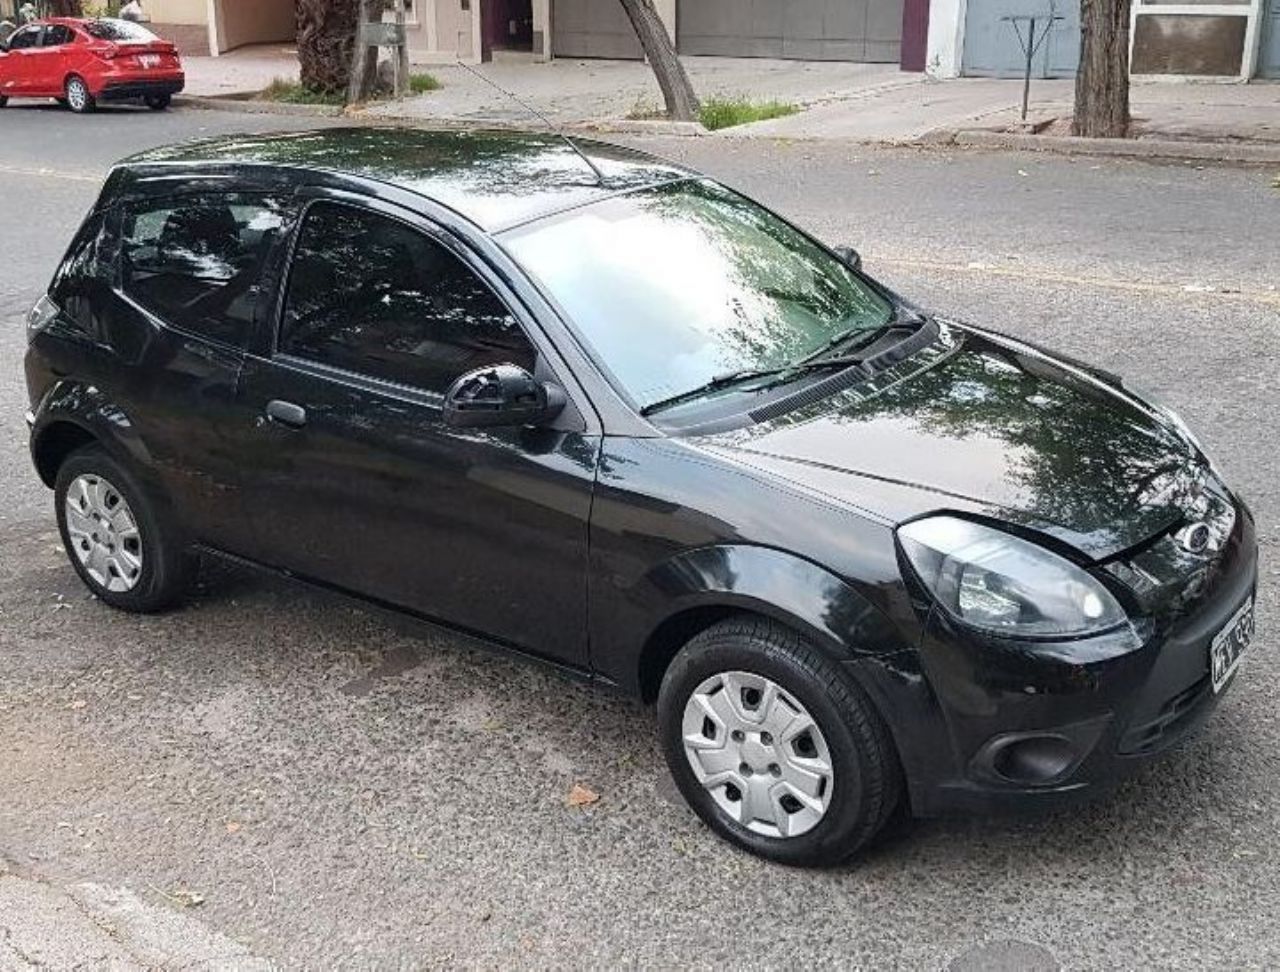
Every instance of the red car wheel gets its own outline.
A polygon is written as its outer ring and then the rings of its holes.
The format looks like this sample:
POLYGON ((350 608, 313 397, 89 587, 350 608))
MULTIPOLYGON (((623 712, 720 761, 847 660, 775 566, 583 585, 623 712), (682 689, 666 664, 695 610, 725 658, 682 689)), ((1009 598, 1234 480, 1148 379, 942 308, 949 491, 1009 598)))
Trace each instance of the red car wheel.
POLYGON ((95 100, 84 80, 76 75, 72 75, 65 81, 65 97, 69 108, 76 113, 84 113, 91 112, 95 106, 95 100))

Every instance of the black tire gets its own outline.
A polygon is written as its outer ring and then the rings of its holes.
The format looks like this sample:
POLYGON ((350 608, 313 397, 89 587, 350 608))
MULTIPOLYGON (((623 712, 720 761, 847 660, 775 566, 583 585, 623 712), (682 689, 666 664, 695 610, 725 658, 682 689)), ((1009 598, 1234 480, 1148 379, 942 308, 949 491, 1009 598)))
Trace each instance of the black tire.
POLYGON ((7 96, 0 95, 0 109, 7 107, 8 101, 9 100, 7 96))
POLYGON ((64 86, 64 97, 69 109, 75 113, 84 114, 92 112, 96 106, 96 102, 89 90, 85 81, 77 75, 70 75, 66 80, 64 86))
POLYGON ((163 94, 159 95, 149 95, 144 98, 145 105, 152 110, 157 111, 163 111, 170 107, 172 96, 168 94, 163 94))
POLYGON ((55 485, 55 509, 60 534, 70 562, 83 582, 95 596, 108 605, 128 612, 147 613, 160 611, 174 604, 186 592, 192 561, 181 535, 166 507, 145 490, 127 468, 95 444, 86 446, 72 453, 59 468, 55 485), (74 539, 69 529, 66 499, 69 488, 81 476, 96 477, 106 481, 124 500, 136 521, 142 567, 129 590, 111 590, 91 574, 76 552, 74 539))
POLYGON ((693 638, 675 657, 664 676, 658 699, 659 732, 667 764, 686 801, 709 827, 731 842, 765 858, 793 866, 833 866, 845 862, 880 831, 901 800, 902 786, 901 768, 889 731, 868 697, 842 668, 795 632, 762 618, 744 616, 718 623, 693 638), (700 684, 718 674, 735 670, 770 679, 810 713, 824 738, 831 758, 832 784, 826 812, 811 830, 788 838, 754 832, 728 815, 698 780, 686 755, 682 736, 685 705, 700 684))

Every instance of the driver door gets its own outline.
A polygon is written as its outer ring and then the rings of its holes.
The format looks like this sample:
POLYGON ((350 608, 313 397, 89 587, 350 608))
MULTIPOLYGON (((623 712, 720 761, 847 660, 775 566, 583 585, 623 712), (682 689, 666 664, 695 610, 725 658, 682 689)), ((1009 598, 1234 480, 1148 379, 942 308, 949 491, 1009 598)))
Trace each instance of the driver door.
POLYGON ((256 536, 249 555, 263 563, 492 637, 511 646, 576 666, 586 666, 586 593, 588 524, 599 444, 572 403, 549 428, 454 429, 442 422, 443 393, 456 377, 479 366, 510 362, 553 381, 548 365, 520 320, 456 243, 390 208, 320 199, 309 206, 299 231, 273 354, 247 357, 238 395, 244 421, 241 477, 256 536))
POLYGON ((10 37, 8 49, 0 58, 0 96, 27 96, 35 93, 39 90, 38 80, 41 62, 40 47, 45 27, 41 25, 31 25, 15 31, 10 37))

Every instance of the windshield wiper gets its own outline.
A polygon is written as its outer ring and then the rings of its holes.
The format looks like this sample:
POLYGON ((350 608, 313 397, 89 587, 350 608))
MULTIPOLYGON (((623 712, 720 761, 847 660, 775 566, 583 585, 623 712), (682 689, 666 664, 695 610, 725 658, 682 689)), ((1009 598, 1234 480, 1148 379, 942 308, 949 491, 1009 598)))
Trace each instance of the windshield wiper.
POLYGON ((779 378, 766 387, 772 387, 801 375, 815 371, 850 367, 863 364, 866 359, 858 353, 874 344, 892 330, 917 326, 919 322, 895 320, 874 328, 856 327, 842 331, 809 355, 786 365, 762 369, 744 369, 716 376, 699 386, 647 405, 640 409, 640 414, 646 416, 724 388, 762 378, 779 378), (831 354, 838 347, 841 353, 831 354))
POLYGON ((811 360, 807 359, 774 368, 741 370, 714 377, 704 384, 645 406, 640 410, 640 414, 646 416, 669 407, 698 398, 720 389, 762 378, 791 378, 808 372, 855 366, 863 363, 863 358, 855 355, 840 355, 811 360))
POLYGON ((892 321, 883 325, 871 328, 855 327, 847 329, 837 334, 815 351, 801 359, 797 364, 808 364, 832 359, 824 357, 832 350, 840 348, 841 356, 849 356, 873 344, 890 331, 900 327, 908 326, 906 322, 892 321))

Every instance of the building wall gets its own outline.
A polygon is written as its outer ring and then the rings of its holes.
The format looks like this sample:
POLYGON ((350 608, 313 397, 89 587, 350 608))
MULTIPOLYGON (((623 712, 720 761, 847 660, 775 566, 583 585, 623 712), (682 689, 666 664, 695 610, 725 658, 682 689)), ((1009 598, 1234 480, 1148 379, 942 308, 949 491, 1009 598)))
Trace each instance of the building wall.
POLYGON ((294 0, 213 0, 216 48, 221 53, 246 44, 292 42, 296 37, 295 9, 294 0))
POLYGON ((209 16, 209 0, 143 0, 147 14, 154 23, 163 24, 192 25, 207 25, 209 16))

